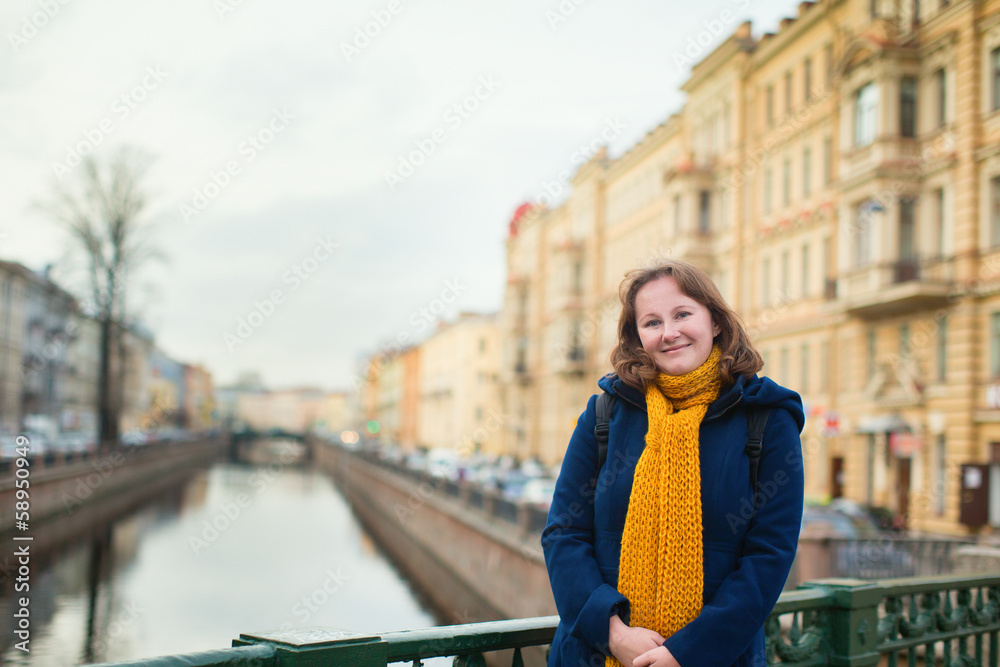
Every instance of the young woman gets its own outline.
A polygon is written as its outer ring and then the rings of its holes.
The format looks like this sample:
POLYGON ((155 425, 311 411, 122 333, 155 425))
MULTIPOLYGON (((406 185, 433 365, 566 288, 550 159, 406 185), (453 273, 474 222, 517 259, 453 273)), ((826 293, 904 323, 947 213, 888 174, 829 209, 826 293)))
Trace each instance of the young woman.
POLYGON ((542 541, 552 589, 561 620, 550 650, 549 666, 720 667, 766 665, 763 626, 784 585, 796 552, 803 503, 803 479, 800 435, 804 420, 800 395, 756 374, 764 365, 738 317, 703 270, 688 262, 671 260, 656 267, 629 273, 619 288, 622 310, 611 360, 616 372, 600 379, 598 387, 614 396, 606 459, 596 480, 599 456, 595 436, 596 396, 591 398, 568 445, 542 541), (748 453, 748 410, 768 410, 754 496, 748 453))

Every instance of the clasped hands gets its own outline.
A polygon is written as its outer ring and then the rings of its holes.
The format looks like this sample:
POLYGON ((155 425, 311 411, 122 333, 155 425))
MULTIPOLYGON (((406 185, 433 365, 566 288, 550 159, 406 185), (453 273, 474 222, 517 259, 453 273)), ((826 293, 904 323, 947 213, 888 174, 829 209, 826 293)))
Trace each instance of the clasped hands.
POLYGON ((624 623, 618 615, 614 614, 610 617, 609 636, 609 649, 614 657, 625 667, 681 667, 677 661, 663 644, 665 640, 660 634, 655 631, 639 627, 630 627, 624 623))

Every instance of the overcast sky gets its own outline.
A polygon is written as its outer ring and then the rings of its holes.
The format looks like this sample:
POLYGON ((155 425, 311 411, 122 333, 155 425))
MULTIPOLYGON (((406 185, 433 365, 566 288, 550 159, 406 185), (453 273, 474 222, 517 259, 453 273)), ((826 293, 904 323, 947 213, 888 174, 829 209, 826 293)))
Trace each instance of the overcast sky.
POLYGON ((5 0, 0 7, 0 198, 0 257, 38 269, 49 262, 70 292, 80 289, 71 247, 62 231, 34 210, 58 180, 74 178, 75 152, 95 143, 98 157, 128 144, 156 158, 144 181, 152 200, 145 219, 156 227, 155 241, 168 258, 128 278, 135 312, 156 335, 158 345, 176 360, 206 364, 220 385, 254 369, 272 386, 312 385, 328 389, 348 388, 360 356, 405 333, 419 340, 433 329, 422 311, 443 295, 457 294, 445 318, 460 310, 493 311, 501 308, 507 223, 513 210, 573 165, 574 153, 615 122, 611 154, 617 156, 684 103, 678 88, 689 72, 674 61, 702 31, 725 29, 710 45, 715 46, 745 18, 753 19, 755 33, 773 29, 783 15, 794 15, 796 4, 788 0, 709 0, 695 4, 598 0, 433 1, 203 0, 140 2, 133 0, 5 0), (250 314, 276 290, 282 301, 260 316, 250 314))

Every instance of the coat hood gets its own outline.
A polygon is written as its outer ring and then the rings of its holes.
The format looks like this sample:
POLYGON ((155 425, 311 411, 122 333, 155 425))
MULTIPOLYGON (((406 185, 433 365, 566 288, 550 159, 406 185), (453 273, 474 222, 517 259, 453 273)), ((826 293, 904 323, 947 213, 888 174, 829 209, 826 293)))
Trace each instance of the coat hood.
MULTIPOLYGON (((750 378, 740 375, 732 386, 723 388, 718 398, 709 406, 704 419, 708 420, 720 415, 734 405, 741 402, 751 406, 777 408, 785 409, 793 417, 800 432, 804 425, 804 412, 800 395, 794 391, 779 385, 769 378, 755 375, 750 378)), ((629 402, 645 411, 646 407, 645 396, 643 392, 625 383, 615 374, 611 373, 599 379, 598 384, 600 388, 629 402)))

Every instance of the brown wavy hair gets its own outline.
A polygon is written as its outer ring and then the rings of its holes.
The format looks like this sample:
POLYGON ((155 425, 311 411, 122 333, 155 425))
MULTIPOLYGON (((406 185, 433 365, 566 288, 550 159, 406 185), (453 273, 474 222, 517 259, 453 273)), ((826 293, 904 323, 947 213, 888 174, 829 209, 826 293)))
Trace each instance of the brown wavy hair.
POLYGON ((618 341, 609 358, 618 376, 626 383, 642 391, 654 381, 659 371, 650 355, 645 351, 638 333, 635 306, 636 295, 643 286, 662 277, 673 277, 682 293, 708 308, 713 322, 720 327, 720 332, 713 341, 719 345, 722 354, 719 364, 720 375, 724 386, 732 385, 740 374, 750 378, 763 367, 763 359, 751 342, 741 318, 724 300, 717 286, 703 269, 687 261, 671 259, 650 268, 633 270, 627 273, 618 288, 622 309, 618 324, 618 341))

